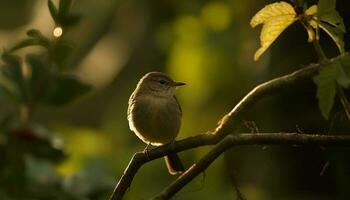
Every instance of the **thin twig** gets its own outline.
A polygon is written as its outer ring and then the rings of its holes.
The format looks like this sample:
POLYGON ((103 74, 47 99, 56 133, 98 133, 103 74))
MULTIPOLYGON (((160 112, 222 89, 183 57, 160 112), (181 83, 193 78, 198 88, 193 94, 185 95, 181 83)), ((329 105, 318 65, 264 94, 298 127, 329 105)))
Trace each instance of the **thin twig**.
POLYGON ((224 155, 224 159, 226 163, 226 167, 232 182, 233 188, 236 194, 236 200, 246 200, 246 199, 240 189, 238 185, 237 178, 236 174, 234 172, 235 170, 229 165, 231 164, 229 158, 227 156, 227 152, 225 152, 224 155))

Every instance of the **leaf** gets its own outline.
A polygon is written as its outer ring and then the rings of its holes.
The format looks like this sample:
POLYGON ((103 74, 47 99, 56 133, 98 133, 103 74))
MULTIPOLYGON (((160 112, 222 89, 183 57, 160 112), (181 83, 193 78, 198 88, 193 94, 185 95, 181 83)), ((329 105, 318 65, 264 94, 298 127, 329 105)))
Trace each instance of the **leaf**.
POLYGON ((2 84, 4 88, 3 92, 8 96, 13 99, 16 100, 22 100, 26 99, 26 92, 25 81, 22 72, 22 67, 21 58, 18 56, 6 53, 2 55, 2 58, 5 64, 1 67, 1 71, 2 73, 8 81, 3 83, 2 84))
POLYGON ((16 44, 7 51, 10 53, 11 53, 19 49, 24 48, 30 46, 42 46, 44 45, 40 42, 32 38, 28 38, 26 39, 25 39, 16 44))
POLYGON ((339 14, 336 9, 336 0, 319 0, 318 5, 318 11, 317 15, 318 19, 327 23, 328 23, 333 26, 339 28, 341 32, 345 33, 345 26, 342 18, 339 14))
POLYGON ((68 15, 61 20, 61 24, 66 27, 71 26, 73 26, 80 22, 82 16, 79 14, 72 14, 68 15))
POLYGON ((32 54, 28 54, 26 57, 26 61, 31 70, 30 85, 30 94, 32 101, 39 101, 44 97, 47 92, 48 87, 50 78, 50 73, 48 63, 41 57, 43 56, 32 54))
POLYGON ((3 73, 8 79, 13 81, 16 82, 22 82, 23 80, 22 72, 21 67, 21 58, 18 56, 6 53, 2 55, 2 58, 5 63, 5 64, 1 69, 3 73))
POLYGON ((27 31, 27 35, 30 37, 37 38, 41 38, 43 36, 39 30, 33 29, 31 29, 27 31))
POLYGON ((321 22, 320 21, 319 26, 323 31, 324 31, 330 36, 337 46, 339 50, 340 53, 343 54, 345 53, 343 37, 343 33, 338 29, 339 28, 333 27, 325 23, 321 22))
POLYGON ((317 14, 318 10, 318 6, 316 5, 312 5, 314 6, 310 6, 305 12, 305 14, 309 16, 313 16, 313 15, 317 14))
POLYGON ((337 66, 333 63, 329 63, 331 64, 324 65, 319 72, 319 74, 314 77, 313 80, 317 86, 317 92, 316 96, 318 100, 319 107, 321 111, 322 115, 325 119, 328 119, 329 115, 334 103, 334 99, 336 94, 336 88, 337 66))
POLYGON ((297 20, 296 13, 293 7, 289 4, 285 2, 276 2, 278 3, 273 3, 266 6, 257 13, 255 15, 251 20, 250 24, 253 28, 260 24, 264 24, 260 35, 261 47, 256 52, 254 56, 254 60, 256 61, 286 28, 290 25, 297 20))
POLYGON ((307 16, 306 19, 308 22, 308 24, 302 23, 304 26, 307 32, 308 36, 308 42, 313 42, 315 39, 318 40, 318 34, 316 34, 315 29, 317 29, 318 25, 317 18, 314 16, 316 15, 318 11, 318 6, 316 5, 314 5, 310 7, 303 13, 307 16))
POLYGON ((27 35, 32 38, 45 42, 48 44, 50 43, 50 40, 39 31, 40 30, 35 29, 31 29, 27 31, 27 35))
POLYGON ((349 70, 348 73, 350 76, 350 54, 348 53, 346 54, 345 55, 341 57, 340 61, 343 66, 345 66, 345 68, 349 70))
POLYGON ((81 19, 81 15, 79 14, 74 14, 70 13, 70 11, 72 4, 73 1, 71 0, 60 0, 56 18, 54 18, 55 21, 57 26, 59 26, 64 29, 68 27, 70 27, 77 24, 80 20, 81 19))
POLYGON ((19 96, 17 92, 15 90, 5 86, 5 84, 4 86, 2 82, 0 85, 0 96, 4 96, 8 98, 13 101, 17 102, 19 98, 18 98, 19 96))
POLYGON ((67 41, 62 40, 58 40, 54 45, 50 47, 49 52, 50 58, 56 63, 60 66, 63 67, 64 63, 65 65, 67 61, 71 55, 72 52, 74 47, 73 44, 67 41))
POLYGON ((336 44, 341 54, 345 53, 344 47, 343 34, 346 32, 344 23, 342 18, 339 14, 336 9, 336 0, 319 0, 318 4, 318 8, 317 17, 319 21, 319 27, 329 35, 336 44))
MULTIPOLYGON (((343 20, 339 14, 336 9, 336 0, 319 0, 318 5, 318 6, 314 5, 309 8, 304 12, 308 16, 312 16, 308 20, 309 25, 316 29, 320 28, 324 31, 330 36, 337 46, 341 54, 345 54, 344 46, 343 35, 345 32, 345 26, 343 22, 343 20)), ((309 29, 308 31, 307 29, 308 33, 309 35, 309 29)))
POLYGON ((54 21, 57 22, 58 16, 58 11, 56 7, 52 1, 50 0, 48 0, 48 7, 51 15, 54 21))
POLYGON ((344 66, 342 65, 340 61, 336 60, 338 61, 334 61, 334 64, 337 68, 337 83, 344 88, 348 88, 350 85, 350 78, 349 73, 348 75, 344 69, 344 66))
POLYGON ((92 90, 91 86, 80 81, 76 76, 65 74, 55 74, 52 81, 46 98, 45 101, 48 105, 63 105, 71 102, 78 98, 78 97, 83 95, 87 93, 92 90))
POLYGON ((306 26, 308 27, 305 26, 306 29, 308 34, 308 42, 313 42, 315 40, 316 36, 316 34, 313 28, 311 27, 313 26, 306 26))
MULTIPOLYGON (((338 94, 342 102, 348 102, 345 96, 341 94, 343 92, 341 87, 348 88, 350 85, 350 55, 348 54, 338 60, 332 61, 333 62, 323 66, 322 67, 318 75, 316 75, 313 79, 317 86, 317 97, 319 101, 319 106, 321 110, 322 115, 327 119, 332 108, 333 107, 335 95, 338 88, 338 94)), ((343 104, 345 110, 349 111, 348 103, 343 104)))
MULTIPOLYGON (((343 76, 347 77, 347 79, 350 79, 350 55, 348 54, 347 54, 340 58, 339 62, 342 68, 342 72, 340 72, 345 74, 343 76)), ((344 85, 340 84, 344 87, 347 88, 350 86, 347 87, 347 85, 344 85)), ((345 81, 348 82, 348 81, 349 80, 345 81)))
POLYGON ((71 8, 72 0, 60 0, 59 5, 59 10, 58 8, 59 16, 62 20, 62 17, 65 17, 69 12, 70 6, 71 8))
POLYGON ((22 48, 24 48, 30 46, 42 46, 46 48, 48 48, 50 45, 50 40, 43 35, 41 33, 39 30, 32 29, 28 31, 27 30, 27 35, 30 37, 23 40, 16 44, 8 50, 8 53, 10 53, 22 48))

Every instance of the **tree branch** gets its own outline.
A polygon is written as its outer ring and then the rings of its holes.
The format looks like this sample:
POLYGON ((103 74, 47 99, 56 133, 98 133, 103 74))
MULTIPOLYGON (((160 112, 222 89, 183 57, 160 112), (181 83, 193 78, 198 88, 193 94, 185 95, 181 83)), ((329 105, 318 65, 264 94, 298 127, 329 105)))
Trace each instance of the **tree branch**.
MULTIPOLYGON (((133 179, 139 168, 145 163, 164 156, 171 152, 177 152, 195 148, 200 146, 217 144, 222 139, 229 134, 234 133, 236 129, 241 122, 242 117, 249 108, 263 98, 282 90, 291 85, 303 79, 311 77, 317 73, 320 67, 320 64, 312 64, 308 66, 287 75, 270 80, 256 87, 250 92, 227 114, 222 118, 214 132, 210 132, 191 137, 178 141, 172 145, 164 145, 148 151, 147 155, 141 152, 136 152, 116 186, 109 200, 115 200, 122 199, 126 191, 130 186, 133 179)), ((341 56, 329 60, 330 63, 340 58, 341 56)))
POLYGON ((192 165, 189 169, 154 198, 155 199, 168 199, 177 193, 181 189, 185 186, 194 178, 202 172, 214 161, 224 152, 229 148, 236 146, 243 145, 254 145, 258 144, 263 145, 273 144, 294 145, 309 145, 330 146, 334 145, 341 146, 350 146, 350 136, 321 135, 315 134, 286 133, 270 133, 268 134, 251 134, 229 135, 227 136, 217 144, 215 145, 213 149, 198 162, 192 165))
POLYGON ((132 158, 119 181, 116 186, 109 200, 118 200, 122 199, 125 193, 130 186, 133 179, 135 175, 141 166, 146 163, 155 159, 163 157, 171 152, 178 152, 194 148, 199 146, 210 145, 216 144, 220 138, 215 136, 211 133, 206 133, 175 142, 174 144, 163 145, 147 151, 147 153, 143 152, 136 152, 132 158))
MULTIPOLYGON (((249 92, 230 112, 223 117, 219 123, 219 126, 215 129, 215 134, 221 135, 221 138, 235 131, 237 125, 241 123, 241 119, 249 108, 263 98, 270 95, 282 90, 291 85, 303 79, 311 77, 317 73, 319 68, 320 68, 320 64, 312 64, 307 67, 303 68, 292 73, 281 77, 276 78, 259 85, 249 92)), ((333 59, 340 59, 337 57, 333 59)))

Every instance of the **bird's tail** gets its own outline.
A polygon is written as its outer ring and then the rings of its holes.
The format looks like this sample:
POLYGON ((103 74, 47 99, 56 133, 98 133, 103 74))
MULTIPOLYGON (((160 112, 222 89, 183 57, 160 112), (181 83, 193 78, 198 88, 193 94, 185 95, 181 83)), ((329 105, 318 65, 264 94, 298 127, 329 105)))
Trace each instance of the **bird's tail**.
POLYGON ((179 157, 176 153, 171 153, 164 157, 165 159, 166 165, 170 174, 173 175, 184 173, 185 169, 179 157))

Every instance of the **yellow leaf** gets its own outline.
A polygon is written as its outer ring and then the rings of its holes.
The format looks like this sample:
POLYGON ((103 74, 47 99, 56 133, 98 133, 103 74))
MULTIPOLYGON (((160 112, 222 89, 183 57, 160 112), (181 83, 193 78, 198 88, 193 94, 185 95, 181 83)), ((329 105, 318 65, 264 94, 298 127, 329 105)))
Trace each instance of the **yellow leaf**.
POLYGON ((318 26, 318 21, 317 23, 316 18, 315 20, 314 18, 310 20, 309 23, 315 30, 318 26))
POLYGON ((316 14, 318 10, 318 6, 316 5, 314 5, 310 7, 305 11, 305 14, 311 16, 311 15, 315 15, 316 14))
POLYGON ((260 24, 264 24, 260 35, 261 47, 256 52, 254 56, 254 60, 256 61, 286 28, 290 25, 297 20, 296 13, 293 7, 289 4, 285 2, 279 2, 271 4, 266 6, 257 13, 252 19, 250 23, 251 26, 254 27, 260 24))
POLYGON ((316 15, 318 11, 318 6, 316 5, 314 5, 310 7, 305 11, 305 15, 312 16, 309 20, 308 23, 309 21, 309 25, 310 25, 315 29, 316 29, 318 25, 317 18, 315 15, 316 15))
POLYGON ((306 28, 308 35, 308 42, 313 42, 315 39, 316 35, 314 29, 310 26, 306 27, 306 28))

